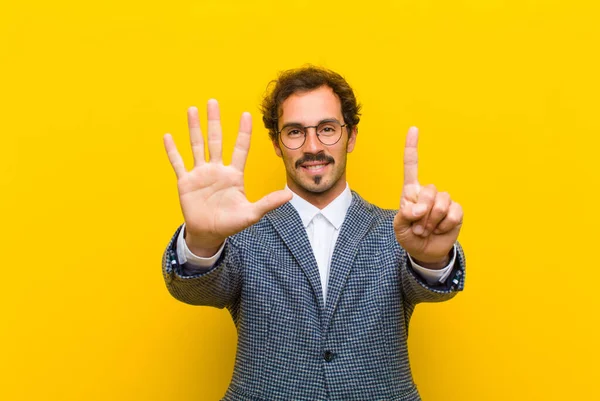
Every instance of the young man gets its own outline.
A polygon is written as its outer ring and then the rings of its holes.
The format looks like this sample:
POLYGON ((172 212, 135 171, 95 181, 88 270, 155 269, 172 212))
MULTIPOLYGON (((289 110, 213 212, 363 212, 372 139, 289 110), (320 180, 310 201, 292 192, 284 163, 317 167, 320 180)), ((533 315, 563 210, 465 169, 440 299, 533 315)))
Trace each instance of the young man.
POLYGON ((438 192, 433 185, 421 186, 417 179, 417 129, 408 130, 404 158, 404 182, 399 211, 379 209, 350 190, 346 181, 346 156, 356 145, 359 108, 352 90, 342 76, 323 68, 309 67, 283 72, 263 102, 263 119, 277 155, 283 159, 287 177, 287 189, 271 193, 253 204, 244 195, 243 171, 250 144, 251 117, 244 112, 230 166, 222 165, 221 132, 218 103, 211 99, 208 104, 208 139, 209 161, 205 161, 204 144, 196 108, 189 108, 188 121, 195 166, 187 172, 170 135, 165 135, 165 148, 178 179, 179 196, 185 222, 174 234, 163 256, 163 273, 169 292, 178 299, 189 304, 227 307, 238 329, 238 347, 233 378, 223 400, 420 400, 410 370, 407 346, 408 324, 416 303, 448 300, 464 287, 465 260, 460 245, 456 242, 462 222, 463 210, 447 193, 438 192))

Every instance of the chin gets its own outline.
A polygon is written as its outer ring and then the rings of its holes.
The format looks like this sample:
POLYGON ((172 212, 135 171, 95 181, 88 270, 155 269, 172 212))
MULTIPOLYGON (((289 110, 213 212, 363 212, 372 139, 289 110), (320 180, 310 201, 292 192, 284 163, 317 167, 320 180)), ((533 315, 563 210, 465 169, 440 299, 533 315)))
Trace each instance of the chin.
POLYGON ((299 183, 302 188, 308 192, 315 193, 323 193, 331 189, 334 183, 327 181, 325 177, 321 177, 321 181, 317 185, 313 179, 308 179, 301 183, 299 183))

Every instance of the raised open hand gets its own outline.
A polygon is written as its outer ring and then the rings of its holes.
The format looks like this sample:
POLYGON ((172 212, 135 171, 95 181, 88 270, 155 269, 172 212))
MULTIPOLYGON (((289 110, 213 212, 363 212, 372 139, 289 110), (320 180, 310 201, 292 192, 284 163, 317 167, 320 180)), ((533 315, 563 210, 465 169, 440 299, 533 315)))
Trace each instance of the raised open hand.
POLYGON ((459 232, 462 225, 463 215, 462 207, 457 203, 452 201, 449 194, 445 192, 438 192, 434 184, 423 187, 418 183, 418 154, 417 150, 418 138, 418 129, 412 126, 407 135, 404 156, 404 182, 399 211, 394 220, 394 228, 397 240, 404 249, 415 259, 428 267, 440 268, 446 265, 449 261, 448 255, 458 237, 459 232))
POLYGON ((208 101, 208 139, 209 161, 205 161, 204 141, 199 122, 198 111, 195 107, 188 108, 188 122, 190 138, 194 161, 194 168, 187 172, 182 159, 170 134, 164 134, 164 145, 171 164, 177 176, 180 203, 186 225, 186 242, 191 251, 199 256, 212 256, 226 238, 257 222, 267 212, 280 206, 292 198, 292 194, 288 191, 282 190, 271 193, 254 203, 249 202, 244 191, 244 169, 250 145, 252 123, 250 113, 242 113, 239 132, 233 153, 231 164, 225 167, 222 161, 222 134, 219 107, 216 100, 212 99, 208 101))

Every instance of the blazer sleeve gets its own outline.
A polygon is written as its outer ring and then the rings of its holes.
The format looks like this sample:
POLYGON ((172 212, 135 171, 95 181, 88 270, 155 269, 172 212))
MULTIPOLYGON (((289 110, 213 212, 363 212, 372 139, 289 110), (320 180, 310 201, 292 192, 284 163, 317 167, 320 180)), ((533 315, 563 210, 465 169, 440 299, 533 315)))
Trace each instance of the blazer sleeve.
POLYGON ((457 255, 453 269, 445 283, 430 285, 412 269, 406 252, 402 250, 401 272, 402 288, 405 299, 410 303, 414 305, 423 302, 440 302, 448 300, 452 298, 460 291, 464 289, 466 267, 464 253, 460 244, 456 242, 457 255))
POLYGON ((240 269, 241 265, 233 241, 228 240, 220 257, 212 269, 190 276, 184 274, 182 265, 180 265, 177 256, 177 238, 183 225, 176 230, 163 254, 162 265, 163 276, 168 290, 173 297, 185 303, 196 305, 203 305, 221 308, 230 306, 239 298, 242 277, 240 269))

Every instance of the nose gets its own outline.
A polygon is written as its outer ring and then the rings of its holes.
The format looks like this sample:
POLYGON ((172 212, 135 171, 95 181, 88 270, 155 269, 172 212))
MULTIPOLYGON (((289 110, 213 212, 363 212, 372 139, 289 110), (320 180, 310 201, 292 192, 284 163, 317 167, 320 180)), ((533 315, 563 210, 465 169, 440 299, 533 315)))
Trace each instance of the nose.
POLYGON ((317 134, 317 130, 314 126, 306 129, 306 139, 304 144, 303 149, 305 153, 311 153, 315 154, 323 150, 323 145, 318 138, 317 134))

